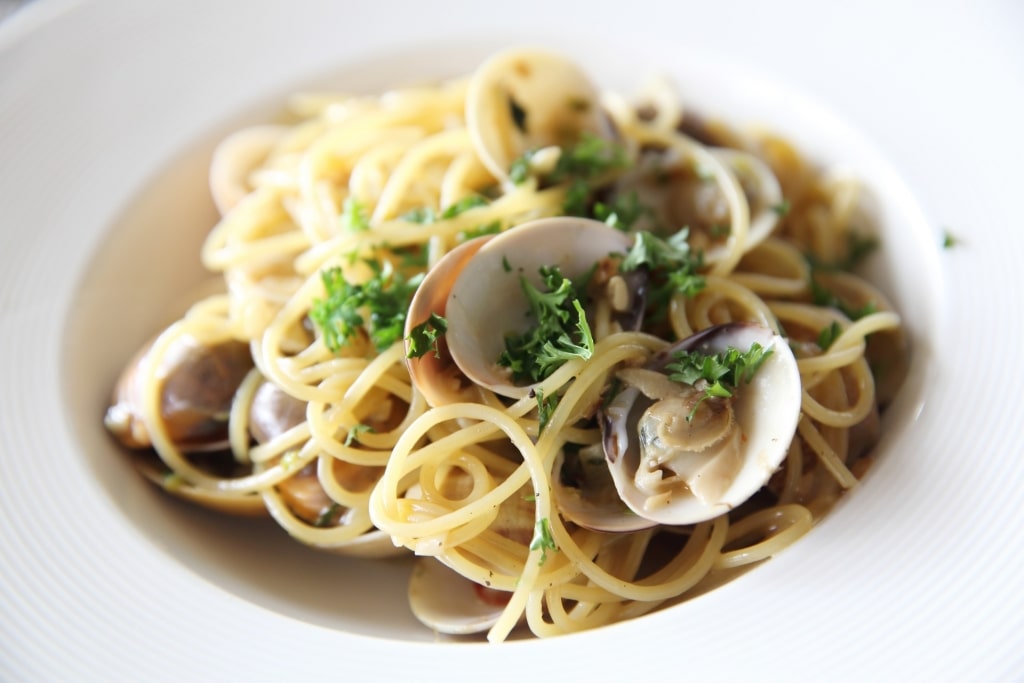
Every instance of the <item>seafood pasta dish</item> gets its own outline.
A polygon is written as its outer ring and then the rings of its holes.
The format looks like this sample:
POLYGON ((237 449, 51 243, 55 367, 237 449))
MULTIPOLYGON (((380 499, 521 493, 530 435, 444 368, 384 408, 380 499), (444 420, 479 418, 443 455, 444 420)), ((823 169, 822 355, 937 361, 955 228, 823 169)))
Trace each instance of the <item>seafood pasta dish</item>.
POLYGON ((220 284, 127 360, 104 422, 142 474, 169 493, 222 513, 266 516, 301 544, 375 561, 404 554, 414 558, 409 583, 410 610, 429 628, 445 634, 485 634, 491 642, 527 632, 543 638, 630 619, 717 587, 782 550, 811 528, 868 469, 884 411, 900 387, 909 358, 899 316, 880 290, 857 272, 880 242, 856 179, 834 175, 772 132, 732 128, 690 108, 668 83, 650 82, 631 94, 601 91, 581 66, 553 52, 522 48, 495 54, 462 78, 368 95, 306 93, 292 97, 280 121, 236 131, 216 148, 210 170, 210 190, 221 217, 204 242, 201 259, 220 284))

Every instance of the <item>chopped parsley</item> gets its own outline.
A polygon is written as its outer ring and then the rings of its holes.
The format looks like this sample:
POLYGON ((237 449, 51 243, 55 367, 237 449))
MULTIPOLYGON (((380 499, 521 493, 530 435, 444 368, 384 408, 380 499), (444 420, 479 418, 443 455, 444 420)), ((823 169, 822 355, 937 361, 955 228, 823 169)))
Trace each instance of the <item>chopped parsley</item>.
POLYGON ((485 235, 496 234, 502 232, 502 221, 499 219, 486 224, 482 224, 468 230, 459 233, 458 237, 459 241, 467 241, 485 235))
POLYGON ((709 227, 707 231, 709 236, 716 239, 718 238, 727 237, 731 232, 731 225, 727 224, 714 224, 709 227))
POLYGON ((538 433, 542 433, 549 422, 559 402, 559 397, 556 395, 549 397, 545 397, 542 389, 538 388, 530 394, 536 398, 538 406, 538 418, 539 424, 538 433))
POLYGON ((591 188, 589 184, 584 180, 576 178, 572 181, 566 191, 562 206, 562 214, 569 216, 573 216, 588 217, 588 207, 590 202, 591 188))
POLYGON ((721 353, 705 354, 699 352, 679 351, 672 355, 674 360, 665 367, 670 371, 668 379, 692 386, 704 392, 687 417, 687 421, 691 421, 702 401, 712 398, 730 398, 734 390, 742 384, 748 384, 765 360, 771 355, 772 351, 754 342, 748 351, 744 352, 732 347, 721 353))
POLYGON ((515 159, 512 163, 509 170, 509 178, 515 185, 519 185, 523 183, 529 178, 531 169, 530 160, 533 152, 528 152, 523 155, 515 159))
POLYGON ((359 435, 363 433, 374 433, 375 431, 371 425, 360 423, 348 429, 343 445, 348 448, 359 441, 359 435))
POLYGON ((554 169, 549 178, 556 183, 566 179, 575 178, 586 180, 592 180, 611 171, 625 169, 629 164, 624 148, 613 142, 585 130, 576 144, 563 150, 554 169))
POLYGON ((506 335, 504 350, 497 361, 499 365, 511 369, 513 381, 534 383, 547 378, 569 359, 575 358, 590 359, 594 349, 594 341, 580 299, 572 282, 564 277, 557 266, 540 268, 544 291, 537 288, 524 277, 520 277, 521 287, 528 301, 534 324, 526 333, 506 335))
POLYGON ((837 321, 832 321, 830 325, 821 330, 817 338, 817 345, 823 350, 828 350, 841 333, 842 331, 840 326, 837 321))
POLYGON ((812 272, 810 286, 812 302, 818 306, 836 308, 851 320, 855 321, 877 311, 877 304, 871 300, 859 309, 852 308, 838 297, 834 292, 819 284, 815 279, 812 272))
POLYGON ((855 231, 851 231, 846 233, 846 249, 844 254, 838 259, 832 262, 825 262, 813 254, 806 254, 805 258, 812 269, 831 271, 853 271, 869 256, 879 247, 879 240, 873 236, 855 231))
POLYGON ((558 547, 555 543, 552 535, 548 518, 542 518, 536 522, 535 526, 534 535, 530 545, 530 550, 541 550, 541 556, 539 561, 539 565, 543 566, 547 559, 547 550, 557 551, 558 547))
MULTIPOLYGON (((591 189, 590 184, 612 171, 625 169, 630 165, 624 147, 585 130, 576 144, 563 148, 554 168, 545 178, 552 183, 572 182, 570 189, 576 207, 581 203, 581 197, 590 195, 591 189)), ((531 159, 536 150, 530 150, 514 160, 510 166, 509 173, 510 180, 517 185, 526 181, 531 175, 531 159)), ((566 211, 570 215, 585 215, 566 211)))
POLYGON ((402 338, 407 309, 412 296, 423 277, 422 273, 407 279, 388 262, 365 260, 374 273, 365 283, 353 284, 346 280, 340 267, 334 267, 323 270, 321 276, 326 294, 326 299, 314 299, 309 316, 321 331, 326 347, 336 353, 353 338, 361 329, 365 329, 377 350, 384 350, 402 338))
POLYGON ((622 231, 627 232, 642 218, 652 212, 650 207, 640 203, 637 193, 633 192, 624 197, 617 197, 609 205, 602 202, 595 202, 593 207, 592 214, 594 218, 622 231))
POLYGON ((344 201, 340 218, 342 228, 349 232, 364 232, 370 229, 369 219, 366 207, 363 203, 354 197, 350 196, 344 201))
POLYGON ((321 528, 332 526, 335 522, 336 515, 341 511, 342 507, 339 503, 335 502, 321 511, 314 523, 314 527, 321 528))
POLYGON ((404 214, 401 218, 407 221, 422 224, 432 224, 439 221, 451 219, 471 209, 487 205, 489 200, 479 195, 468 195, 448 206, 439 213, 430 207, 418 207, 404 214))
POLYGON ((651 274, 651 282, 648 292, 648 307, 658 315, 664 315, 669 301, 676 292, 691 298, 705 287, 705 280, 697 271, 703 264, 702 254, 692 254, 687 241, 688 230, 684 229, 665 240, 645 231, 637 233, 633 246, 620 265, 621 271, 627 272, 644 268, 651 274))
POLYGON ((407 338, 408 342, 407 358, 419 358, 432 350, 439 358, 438 340, 447 330, 448 324, 445 318, 432 312, 428 319, 412 328, 407 338))
POLYGON ((775 213, 781 217, 785 216, 789 213, 791 209, 791 205, 788 199, 784 199, 777 204, 773 205, 771 208, 775 213))
POLYGON ((948 230, 944 232, 942 245, 944 249, 950 249, 958 244, 958 239, 948 230))

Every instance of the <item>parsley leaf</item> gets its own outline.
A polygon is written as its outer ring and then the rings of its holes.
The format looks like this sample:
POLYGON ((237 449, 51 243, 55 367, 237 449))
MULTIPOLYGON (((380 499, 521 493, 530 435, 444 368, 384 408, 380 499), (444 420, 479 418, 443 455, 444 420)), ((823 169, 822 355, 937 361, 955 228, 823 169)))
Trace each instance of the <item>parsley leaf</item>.
POLYGON ((342 510, 342 506, 336 502, 332 502, 330 505, 322 510, 316 520, 314 521, 313 526, 317 528, 323 528, 331 526, 337 522, 337 515, 342 510))
POLYGON ((777 215, 781 217, 785 217, 789 213, 791 209, 791 205, 789 199, 784 199, 777 204, 773 205, 771 208, 777 215))
POLYGON ((823 350, 828 350, 842 331, 837 321, 832 321, 830 325, 822 329, 819 334, 817 340, 817 345, 823 350))
POLYGON ((533 152, 529 151, 515 159, 512 163, 509 170, 509 178, 515 185, 519 185, 523 183, 530 177, 531 167, 530 163, 533 152))
POLYGON ((401 218, 407 221, 427 225, 442 220, 449 220, 471 209, 487 205, 489 200, 479 195, 468 195, 448 206, 438 214, 432 207, 418 207, 404 214, 401 218))
POLYGON ((573 216, 588 217, 588 207, 591 191, 590 185, 585 181, 581 179, 574 179, 567 188, 565 197, 562 204, 562 214, 569 216, 573 216))
POLYGON ((655 312, 654 319, 665 314, 670 299, 676 292, 688 297, 694 296, 704 288, 706 280, 697 272, 703 264, 702 254, 692 254, 687 241, 689 231, 684 228, 666 240, 644 231, 637 233, 633 246, 620 265, 621 271, 627 272, 644 268, 652 275, 648 293, 648 308, 655 312))
POLYGON ((724 398, 731 397, 734 390, 742 384, 748 384, 762 364, 772 353, 772 349, 766 349, 757 343, 753 343, 748 351, 744 352, 732 347, 721 353, 705 354, 700 352, 680 351, 673 354, 673 361, 666 365, 670 380, 693 386, 705 393, 695 405, 686 419, 691 421, 702 401, 715 397, 724 398))
POLYGON ((594 343, 584 310, 572 282, 563 276, 557 266, 540 268, 544 291, 537 288, 524 277, 520 278, 521 287, 528 301, 534 325, 524 333, 506 336, 504 350, 498 360, 498 364, 511 370, 514 381, 538 382, 550 376, 566 361, 573 358, 589 359, 593 353, 594 343))
POLYGON ((651 208, 641 203, 636 192, 632 192, 628 196, 615 198, 610 205, 602 202, 595 202, 592 213, 594 218, 622 231, 627 232, 643 217, 651 213, 651 208))
POLYGON ((340 218, 342 228, 349 232, 364 232, 370 229, 369 219, 366 207, 362 202, 351 196, 344 201, 340 218))
POLYGON ((538 433, 542 433, 547 425, 559 402, 559 396, 555 395, 550 397, 545 397, 542 389, 537 389, 530 394, 536 398, 538 406, 538 413, 539 429, 538 433))
POLYGON ((813 270, 838 271, 853 271, 872 253, 879 247, 879 240, 873 236, 855 231, 851 231, 846 234, 846 249, 844 254, 835 261, 827 262, 812 254, 806 254, 805 258, 813 270))
POLYGON ((406 313, 412 296, 424 276, 421 274, 407 280, 388 263, 366 260, 374 275, 364 283, 354 284, 346 281, 340 267, 332 267, 320 272, 326 295, 326 299, 314 299, 309 316, 322 332, 325 345, 333 352, 337 352, 355 336, 359 329, 366 329, 375 348, 383 350, 402 338, 406 313))
POLYGON ((573 178, 592 180, 610 171, 624 169, 629 165, 624 148, 616 143, 589 132, 584 131, 577 143, 563 150, 549 179, 555 182, 573 178))
POLYGON ((359 441, 359 435, 363 433, 374 433, 375 431, 371 425, 360 423, 348 429, 343 445, 347 447, 351 446, 359 441))
POLYGON ((471 229, 459 233, 457 237, 458 241, 467 241, 485 235, 496 234, 502 232, 502 221, 499 219, 486 224, 481 224, 471 229))
POLYGON ((944 249, 950 249, 957 245, 958 241, 956 237, 949 231, 945 231, 943 236, 943 240, 942 245, 944 249))
POLYGON ((448 324, 445 318, 432 312, 428 319, 412 328, 407 338, 409 343, 407 358, 419 358, 432 350, 439 358, 438 343, 438 338, 447 331, 448 324))
POLYGON ((555 543, 552 535, 548 518, 542 518, 536 522, 535 526, 534 535, 531 541, 530 550, 541 550, 542 552, 539 562, 541 566, 547 561, 547 550, 557 551, 558 547, 555 543))
POLYGON ((817 282, 812 271, 810 286, 812 302, 818 306, 834 308, 840 311, 851 320, 855 321, 877 311, 877 304, 873 301, 869 301, 862 307, 858 309, 852 308, 838 297, 835 293, 817 282))

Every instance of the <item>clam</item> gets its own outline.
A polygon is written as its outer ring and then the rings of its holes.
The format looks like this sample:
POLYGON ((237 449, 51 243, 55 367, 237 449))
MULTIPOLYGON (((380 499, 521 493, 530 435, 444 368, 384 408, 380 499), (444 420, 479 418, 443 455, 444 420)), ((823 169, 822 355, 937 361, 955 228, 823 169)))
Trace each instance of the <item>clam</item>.
MULTIPOLYGON (((636 229, 669 230, 690 227, 692 247, 704 252, 704 262, 712 264, 724 257, 728 250, 719 240, 727 235, 731 220, 729 205, 716 182, 705 177, 701 168, 690 168, 690 160, 681 158, 673 151, 647 156, 637 169, 624 177, 617 185, 615 192, 622 197, 635 193, 639 203, 651 208, 651 215, 636 225, 636 229)), ((750 153, 732 149, 710 148, 709 153, 727 167, 739 184, 748 203, 750 223, 743 250, 748 251, 769 236, 778 224, 780 207, 783 201, 781 186, 768 165, 750 153)))
MULTIPOLYGON (((318 462, 314 461, 277 485, 277 489, 287 507, 295 516, 309 524, 321 527, 342 526, 348 524, 353 511, 338 504, 328 496, 318 477, 318 462)), ((306 402, 296 399, 271 381, 265 381, 256 390, 250 410, 249 429, 254 439, 260 443, 265 443, 306 421, 306 402)), ((352 539, 329 546, 331 551, 344 555, 377 558, 394 556, 404 552, 392 543, 390 536, 375 528, 352 539)), ((381 468, 358 465, 333 459, 331 465, 334 477, 349 491, 365 492, 375 485, 381 474, 381 468)))
POLYGON ((265 443, 305 421, 307 403, 294 397, 269 380, 265 381, 255 390, 249 413, 249 430, 253 438, 259 443, 265 443))
POLYGON ((438 632, 453 635, 464 635, 485 632, 497 622, 509 599, 510 593, 482 586, 467 579, 441 562, 431 557, 416 558, 408 586, 409 603, 414 616, 422 623, 438 632))
POLYGON ((466 120, 477 153, 485 167, 498 179, 507 180, 512 162, 527 152, 553 146, 565 147, 578 141, 584 132, 607 138, 612 136, 611 124, 600 107, 598 91, 579 67, 562 56, 536 49, 515 49, 495 55, 479 67, 472 77, 467 91, 466 120))
MULTIPOLYGON (((410 303, 404 333, 407 345, 412 329, 417 325, 429 319, 433 313, 444 317, 447 312, 447 301, 453 283, 468 261, 493 236, 482 236, 463 243, 448 252, 433 268, 417 289, 410 303)), ((407 363, 413 383, 423 394, 428 404, 434 407, 462 400, 462 394, 466 387, 458 368, 453 362, 449 352, 446 338, 442 336, 439 340, 436 353, 427 353, 417 358, 407 358, 407 363)))
POLYGON ((800 414, 802 390, 797 364, 786 340, 766 328, 749 323, 732 323, 709 328, 655 355, 644 368, 623 368, 616 376, 626 387, 605 406, 600 417, 608 468, 621 500, 637 515, 657 523, 673 525, 697 523, 721 515, 744 502, 766 483, 785 457, 800 414), (692 386, 668 379, 666 367, 677 353, 685 351, 709 355, 725 353, 732 348, 746 353, 755 343, 770 351, 748 383, 740 382, 730 397, 706 398, 703 379, 692 386))
POLYGON ((592 530, 610 532, 629 532, 651 527, 658 523, 634 513, 620 498, 600 444, 595 447, 588 447, 577 451, 563 450, 555 460, 553 471, 559 474, 552 479, 552 495, 562 516, 578 525, 592 530))
MULTIPOLYGON (((415 616, 424 624, 440 633, 462 635, 487 631, 497 622, 511 595, 508 589, 502 590, 470 580, 445 564, 444 556, 442 552, 438 557, 421 557, 417 559, 408 586, 410 606, 415 616)), ((535 506, 531 499, 529 487, 525 487, 501 503, 488 530, 521 547, 523 553, 527 552, 535 531, 535 506)), ((447 496, 459 497, 468 494, 472 484, 470 478, 457 469, 452 469, 441 486, 447 496)), ((518 574, 519 569, 514 566, 499 567, 493 566, 494 573, 507 577, 518 574)), ((422 495, 422 490, 415 484, 407 495, 416 496, 422 495)))
MULTIPOLYGON (((520 281, 521 277, 538 287, 542 286, 539 268, 547 266, 558 266, 562 274, 569 279, 580 278, 608 259, 609 255, 627 253, 631 245, 630 236, 594 220, 568 217, 540 219, 522 224, 486 241, 465 243, 465 251, 453 250, 432 269, 420 287, 424 294, 415 299, 408 319, 410 325, 419 324, 442 307, 449 328, 445 336, 447 351, 458 370, 469 380, 502 396, 517 399, 529 395, 535 384, 515 384, 508 369, 498 365, 497 361, 505 349, 507 336, 526 332, 534 323, 520 281)), ((424 394, 437 400, 451 395, 451 376, 445 374, 443 363, 411 363, 413 380, 424 394)))
MULTIPOLYGON (((223 449, 228 446, 228 418, 233 398, 242 381, 253 366, 253 361, 247 344, 232 339, 213 344, 203 344, 189 335, 182 335, 172 341, 154 374, 160 381, 160 414, 171 442, 184 451, 207 451, 223 449)), ((115 388, 112 404, 107 411, 104 421, 108 430, 126 446, 133 448, 148 448, 152 443, 143 416, 143 386, 150 361, 151 340, 135 355, 123 372, 115 388)))

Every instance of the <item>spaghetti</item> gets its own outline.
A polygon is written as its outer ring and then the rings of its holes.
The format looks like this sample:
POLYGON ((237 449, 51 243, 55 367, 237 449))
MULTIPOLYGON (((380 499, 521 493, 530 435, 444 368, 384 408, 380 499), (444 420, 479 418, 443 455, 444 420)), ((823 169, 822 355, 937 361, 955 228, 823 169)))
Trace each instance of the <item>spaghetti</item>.
MULTIPOLYGON (((908 359, 899 317, 878 289, 851 272, 874 241, 853 180, 827 177, 776 136, 738 133, 693 117, 663 88, 639 103, 596 91, 575 65, 552 53, 518 50, 495 56, 466 79, 372 96, 306 95, 293 98, 287 123, 242 130, 219 146, 211 171, 211 188, 222 217, 202 247, 203 264, 223 276, 224 290, 198 302, 130 362, 105 421, 111 432, 143 453, 136 459, 145 475, 174 494, 229 513, 268 514, 301 544, 376 558, 409 551, 444 566, 446 587, 429 601, 421 590, 441 566, 415 570, 411 607, 425 623, 443 632, 487 631, 490 641, 503 640, 521 623, 538 637, 578 631, 637 616, 712 588, 778 552, 810 529, 865 472, 879 428, 879 415, 897 390, 908 359), (785 441, 784 461, 757 492, 724 513, 687 524, 650 524, 619 531, 580 522, 564 494, 579 483, 572 466, 607 477, 601 417, 622 387, 623 368, 645 368, 696 333, 740 322, 753 324, 784 340, 799 373, 799 413, 785 441), (513 393, 498 391, 452 359, 466 330, 445 328, 443 264, 475 262, 493 244, 542 219, 567 215, 618 234, 624 246, 615 258, 594 257, 586 280, 567 276, 583 304, 563 315, 592 335, 592 346, 528 380, 509 379, 521 357, 484 357, 481 372, 499 375, 513 393), (640 240, 672 247, 668 267, 647 261, 641 290, 627 276, 625 263, 640 240), (436 609, 436 596, 452 604, 476 600, 483 617, 449 623, 436 609), (435 300, 419 314, 415 297, 435 300)), ((526 332, 498 302, 523 296, 480 270, 466 286, 494 297, 492 333, 526 332)), ((527 247, 543 271, 559 237, 527 247)))

